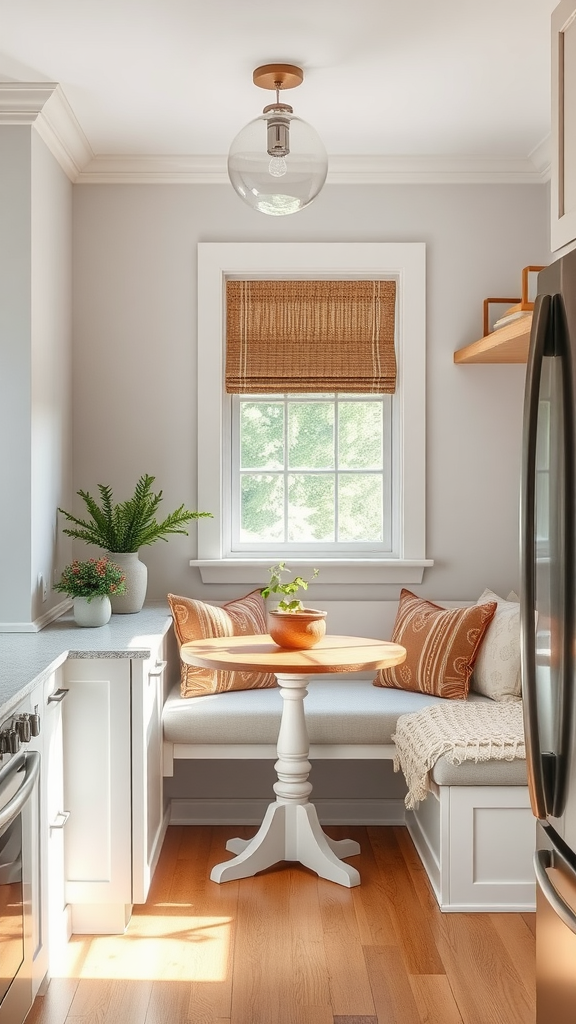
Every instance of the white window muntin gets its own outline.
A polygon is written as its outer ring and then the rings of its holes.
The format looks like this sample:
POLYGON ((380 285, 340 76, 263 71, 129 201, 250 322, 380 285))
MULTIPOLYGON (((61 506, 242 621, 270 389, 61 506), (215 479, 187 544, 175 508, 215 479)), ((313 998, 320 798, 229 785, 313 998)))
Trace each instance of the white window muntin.
POLYGON ((398 472, 398 461, 393 458, 393 431, 394 407, 392 395, 349 394, 333 395, 325 393, 292 395, 232 395, 231 412, 231 440, 229 473, 231 501, 229 553, 253 551, 278 556, 284 554, 299 554, 309 558, 314 552, 357 554, 377 553, 382 557, 394 557, 393 538, 397 538, 398 532, 392 496, 399 489, 394 484, 394 474, 398 472), (242 541, 241 536, 241 493, 242 477, 260 474, 282 477, 284 484, 284 529, 288 532, 288 480, 294 475, 333 476, 335 480, 334 515, 336 539, 331 541, 294 542, 285 537, 282 541, 242 541), (326 401, 335 406, 334 466, 329 467, 304 468, 288 466, 287 421, 287 406, 307 401, 326 401), (284 404, 284 465, 280 468, 241 468, 240 406, 243 400, 252 403, 278 402, 284 404), (339 462, 338 445, 338 410, 343 402, 373 402, 382 406, 382 463, 380 467, 342 467, 339 462), (340 480, 345 476, 359 474, 379 478, 382 491, 382 539, 365 541, 341 540, 338 536, 338 489, 340 480))

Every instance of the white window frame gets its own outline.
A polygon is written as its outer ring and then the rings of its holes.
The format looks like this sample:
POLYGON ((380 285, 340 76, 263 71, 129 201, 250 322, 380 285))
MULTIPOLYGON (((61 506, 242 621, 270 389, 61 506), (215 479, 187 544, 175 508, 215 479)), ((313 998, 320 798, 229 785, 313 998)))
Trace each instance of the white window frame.
MULTIPOLYGON (((399 531, 394 529, 397 512, 394 506, 393 483, 393 396, 388 394, 302 393, 294 395, 259 395, 258 399, 265 402, 278 400, 286 406, 283 421, 284 437, 283 466, 270 471, 261 467, 245 470, 249 475, 272 472, 284 477, 284 511, 287 512, 289 486, 287 478, 294 474, 325 474, 336 480, 337 475, 360 472, 376 476, 381 483, 382 505, 382 527, 383 539, 379 541, 359 541, 313 540, 303 545, 287 539, 276 545, 268 545, 263 542, 242 542, 239 537, 242 512, 239 479, 242 475, 240 448, 239 406, 243 400, 253 401, 256 396, 241 394, 231 395, 232 429, 232 450, 230 454, 230 469, 225 470, 231 481, 232 509, 230 520, 230 553, 233 558, 244 551, 250 556, 263 552, 267 558, 283 559, 306 558, 321 552, 325 558, 362 556, 366 552, 371 556, 389 557, 395 554, 399 531), (288 427, 286 404, 307 402, 329 402, 334 411, 333 453, 334 463, 328 467, 296 469, 289 466, 287 433, 288 427), (337 407, 343 401, 374 402, 382 407, 382 461, 380 467, 342 468, 337 452, 337 407), (383 538, 389 529, 389 543, 383 538)), ((337 487, 335 482, 333 505, 335 526, 338 519, 337 487)), ((284 524, 286 528, 288 516, 284 515, 284 524)))
POLYGON ((199 568, 203 582, 262 584, 271 556, 231 555, 226 528, 230 515, 230 489, 226 480, 230 439, 230 396, 226 395, 224 381, 225 349, 225 287, 228 278, 297 279, 393 279, 397 281, 397 389, 394 396, 395 442, 394 459, 397 470, 396 518, 401 534, 397 557, 384 558, 364 552, 350 557, 316 554, 314 559, 288 558, 294 572, 308 569, 312 561, 321 567, 322 584, 348 583, 415 584, 422 582, 424 569, 434 563, 425 556, 426 445, 425 428, 425 244, 420 242, 402 243, 209 243, 198 243, 198 352, 197 375, 198 401, 198 508, 211 511, 215 518, 198 521, 198 557, 189 563, 199 568))

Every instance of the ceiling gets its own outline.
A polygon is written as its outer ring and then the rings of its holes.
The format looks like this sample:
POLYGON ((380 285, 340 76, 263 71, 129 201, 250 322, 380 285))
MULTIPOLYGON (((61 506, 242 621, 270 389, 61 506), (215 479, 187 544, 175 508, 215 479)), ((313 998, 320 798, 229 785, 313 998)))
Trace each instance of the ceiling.
POLYGON ((58 82, 87 140, 91 157, 224 157, 235 135, 273 96, 252 84, 253 68, 275 61, 299 64, 304 70, 304 84, 286 96, 297 114, 315 126, 331 157, 359 158, 453 159, 500 162, 533 160, 550 131, 550 14, 558 0, 361 0, 294 0, 272 3, 259 0, 59 0, 0 0, 0 82, 58 82))

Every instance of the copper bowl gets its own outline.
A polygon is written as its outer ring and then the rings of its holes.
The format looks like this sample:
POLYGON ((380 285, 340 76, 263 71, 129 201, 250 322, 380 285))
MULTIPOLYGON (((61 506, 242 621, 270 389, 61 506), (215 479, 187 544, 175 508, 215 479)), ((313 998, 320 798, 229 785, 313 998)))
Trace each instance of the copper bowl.
POLYGON ((308 649, 316 645, 326 633, 326 611, 308 608, 302 610, 297 612, 287 612, 276 609, 268 610, 267 615, 267 621, 268 631, 274 642, 280 647, 288 649, 308 649))

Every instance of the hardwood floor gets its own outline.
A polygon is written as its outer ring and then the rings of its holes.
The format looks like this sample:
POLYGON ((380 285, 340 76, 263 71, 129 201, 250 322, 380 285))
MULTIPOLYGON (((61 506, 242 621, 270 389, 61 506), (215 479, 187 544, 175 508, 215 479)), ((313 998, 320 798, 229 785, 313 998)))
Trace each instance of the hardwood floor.
POLYGON ((73 936, 44 996, 37 998, 26 1024, 535 1024, 534 915, 496 914, 441 914, 426 875, 405 828, 325 828, 333 838, 351 837, 361 843, 362 853, 351 860, 361 872, 362 884, 350 890, 322 879, 298 865, 281 865, 253 878, 219 884, 209 881, 210 866, 228 858, 224 842, 234 835, 248 837, 256 831, 239 827, 170 827, 147 903, 137 908, 123 936, 73 936))

